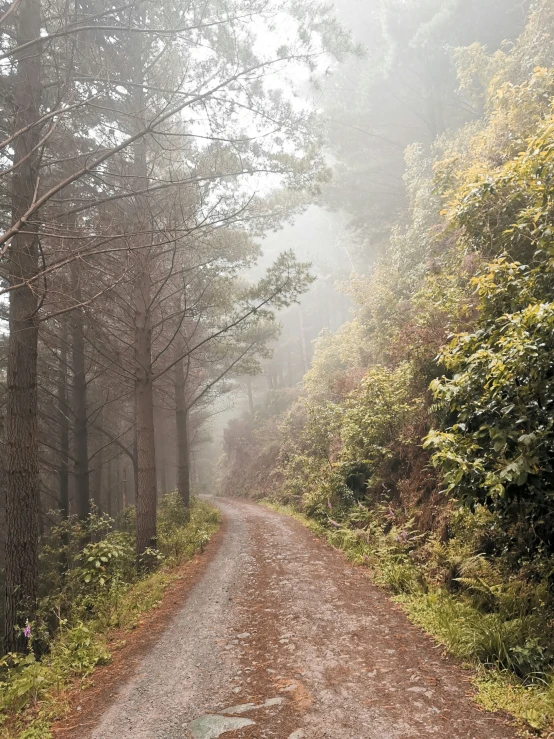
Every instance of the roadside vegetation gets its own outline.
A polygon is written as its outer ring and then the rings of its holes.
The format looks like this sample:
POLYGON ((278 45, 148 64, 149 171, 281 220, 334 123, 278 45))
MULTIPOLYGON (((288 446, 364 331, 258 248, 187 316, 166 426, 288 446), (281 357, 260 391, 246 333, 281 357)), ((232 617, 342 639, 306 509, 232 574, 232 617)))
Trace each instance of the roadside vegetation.
POLYGON ((316 341, 313 361, 298 391, 273 389, 268 404, 227 431, 222 487, 229 493, 268 499, 301 517, 353 560, 372 569, 376 581, 394 593, 412 620, 436 637, 450 653, 477 667, 478 700, 488 709, 508 709, 532 731, 547 736, 554 722, 554 384, 554 189, 554 73, 547 61, 554 37, 554 10, 549 2, 535 3, 520 40, 491 55, 479 43, 455 52, 459 91, 483 112, 480 118, 437 138, 431 149, 415 144, 406 151, 405 182, 410 201, 405 219, 394 229, 370 276, 354 276, 342 286, 354 305, 351 320, 334 333, 324 331, 316 341))
POLYGON ((0 705, 2 724, 0 735, 3 739, 48 739, 50 722, 66 712, 66 690, 80 683, 83 687, 96 666, 110 662, 108 643, 112 632, 133 630, 143 615, 160 604, 165 590, 179 575, 181 566, 204 548, 221 523, 218 510, 200 500, 193 500, 190 511, 184 506, 176 492, 163 496, 158 509, 158 548, 147 551, 148 562, 137 561, 134 538, 134 508, 128 508, 115 520, 94 510, 84 522, 74 518, 62 520, 52 528, 41 547, 41 577, 42 595, 35 619, 24 628, 29 647, 28 654, 5 653, 0 664, 0 705))

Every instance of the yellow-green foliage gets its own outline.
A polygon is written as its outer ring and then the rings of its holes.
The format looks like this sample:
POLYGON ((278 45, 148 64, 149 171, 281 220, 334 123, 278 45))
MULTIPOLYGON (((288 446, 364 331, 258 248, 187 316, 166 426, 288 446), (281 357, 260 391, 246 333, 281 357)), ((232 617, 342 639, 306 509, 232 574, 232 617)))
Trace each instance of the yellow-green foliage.
POLYGON ((422 399, 411 397, 411 367, 405 363, 392 370, 379 365, 372 366, 353 391, 348 393, 340 405, 317 396, 304 399, 297 404, 284 424, 284 435, 290 440, 282 447, 283 499, 294 500, 311 515, 325 519, 331 510, 336 512, 350 506, 356 498, 379 497, 387 490, 385 477, 388 464, 398 456, 399 451, 392 448, 393 442, 402 447, 403 441, 399 436, 400 430, 409 417, 421 407, 422 399), (300 425, 300 433, 287 433, 287 428, 298 430, 300 425))
MULTIPOLYGON (((444 475, 450 493, 472 505, 476 500, 502 512, 508 521, 526 522, 530 533, 528 546, 554 548, 552 505, 554 422, 551 375, 554 352, 553 334, 554 324, 554 266, 552 186, 554 175, 554 117, 551 111, 538 125, 538 133, 528 140, 516 157, 462 185, 451 206, 450 217, 464 229, 465 239, 475 247, 499 254, 472 282, 479 297, 479 317, 475 330, 457 336, 441 351, 441 362, 449 375, 432 383, 437 409, 449 421, 430 433, 427 443, 434 451, 434 461, 444 475)), ((544 76, 553 84, 554 74, 544 76)))
POLYGON ((540 682, 530 685, 524 685, 508 673, 488 670, 479 672, 473 682, 477 691, 476 700, 483 708, 489 711, 504 711, 518 718, 525 726, 529 726, 541 735, 542 730, 549 731, 554 715, 554 682, 540 682))
POLYGON ((183 508, 178 495, 174 492, 164 496, 159 506, 157 527, 158 533, 158 547, 168 565, 176 565, 190 558, 198 551, 202 552, 214 532, 218 529, 221 519, 217 509, 205 502, 196 499, 189 510, 183 508))
POLYGON ((357 318, 343 325, 335 334, 324 330, 315 343, 315 350, 310 369, 305 376, 303 382, 305 389, 310 396, 316 397, 321 395, 328 396, 336 391, 335 383, 347 372, 354 370, 360 370, 367 365, 365 329, 357 318))

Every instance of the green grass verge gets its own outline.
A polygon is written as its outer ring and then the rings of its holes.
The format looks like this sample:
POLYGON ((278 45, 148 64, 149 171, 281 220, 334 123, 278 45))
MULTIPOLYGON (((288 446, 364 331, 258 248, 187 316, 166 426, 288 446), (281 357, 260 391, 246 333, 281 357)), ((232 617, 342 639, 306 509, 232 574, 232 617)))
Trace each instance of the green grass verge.
POLYGON ((355 564, 368 565, 373 569, 375 583, 392 593, 394 601, 400 604, 409 619, 444 646, 446 652, 460 659, 464 666, 474 668, 473 684, 476 691, 475 700, 484 709, 491 712, 506 711, 516 719, 524 735, 551 737, 554 721, 554 675, 537 674, 537 680, 520 680, 512 669, 501 669, 498 662, 513 660, 513 653, 523 652, 522 658, 533 659, 533 650, 537 648, 532 638, 527 639, 525 647, 518 647, 525 629, 530 626, 523 617, 507 622, 494 613, 484 615, 466 600, 427 583, 422 587, 424 575, 413 562, 401 561, 384 547, 372 553, 354 531, 331 530, 289 506, 262 500, 262 505, 274 511, 294 518, 334 548, 340 550, 355 564))
POLYGON ((202 550, 221 524, 219 511, 206 503, 195 500, 191 507, 190 522, 173 525, 162 517, 159 545, 165 556, 164 563, 161 568, 128 585, 122 584, 114 598, 113 591, 106 599, 109 603, 109 611, 103 609, 91 620, 81 621, 60 629, 52 643, 49 653, 38 661, 31 655, 10 658, 10 666, 4 670, 0 684, 0 739, 51 739, 51 722, 67 713, 67 691, 78 679, 84 689, 96 666, 110 662, 108 642, 115 630, 131 630, 136 627, 143 614, 159 606, 167 587, 179 577, 179 567, 202 550))

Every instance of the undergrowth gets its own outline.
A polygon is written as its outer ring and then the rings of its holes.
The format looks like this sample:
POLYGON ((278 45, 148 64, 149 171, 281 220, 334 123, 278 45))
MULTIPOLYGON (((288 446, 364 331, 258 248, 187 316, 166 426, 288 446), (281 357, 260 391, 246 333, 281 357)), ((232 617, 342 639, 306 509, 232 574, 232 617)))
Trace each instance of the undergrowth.
POLYGON ((132 531, 134 511, 128 509, 117 523, 93 511, 85 523, 75 520, 59 521, 42 545, 42 581, 44 593, 34 621, 27 626, 29 654, 6 654, 0 661, 0 739, 49 739, 51 721, 67 711, 65 692, 78 681, 84 686, 96 666, 110 661, 108 642, 113 630, 130 630, 136 627, 143 613, 159 606, 167 586, 179 577, 178 567, 203 549, 220 524, 220 512, 206 503, 194 499, 189 513, 181 504, 177 494, 173 493, 161 499, 158 516, 158 549, 149 552, 149 564, 157 568, 146 572, 135 559, 132 531))
POLYGON ((268 507, 296 518, 315 534, 325 538, 331 546, 343 551, 352 562, 369 567, 376 583, 390 591, 411 620, 440 642, 448 653, 475 668, 473 682, 476 689, 476 701, 489 711, 506 710, 532 735, 548 736, 554 721, 554 642, 551 632, 554 605, 550 584, 553 568, 551 560, 545 556, 532 565, 520 559, 518 571, 495 552, 488 555, 483 553, 486 538, 495 526, 494 516, 481 507, 472 513, 465 509, 453 511, 450 523, 450 538, 441 542, 435 534, 420 535, 410 517, 385 504, 371 510, 361 505, 333 519, 331 510, 326 520, 314 520, 292 506, 266 501, 268 507))

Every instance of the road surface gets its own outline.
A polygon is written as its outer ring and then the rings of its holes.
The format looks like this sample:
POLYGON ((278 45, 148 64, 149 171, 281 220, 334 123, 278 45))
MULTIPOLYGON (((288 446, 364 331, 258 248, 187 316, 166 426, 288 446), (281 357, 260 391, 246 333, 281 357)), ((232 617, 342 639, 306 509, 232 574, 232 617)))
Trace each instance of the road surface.
POLYGON ((364 569, 350 566, 341 554, 327 547, 296 521, 245 501, 214 499, 224 515, 225 529, 219 546, 206 569, 158 641, 141 660, 134 676, 118 691, 89 736, 95 739, 214 739, 218 737, 244 739, 420 739, 424 737, 447 737, 451 739, 513 739, 516 735, 502 717, 481 712, 467 695, 470 685, 465 671, 442 657, 440 648, 410 623, 395 604, 371 583, 364 569))

